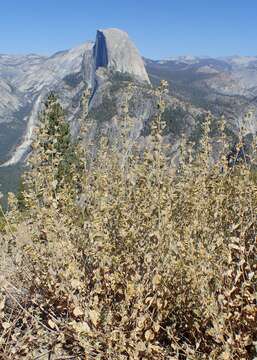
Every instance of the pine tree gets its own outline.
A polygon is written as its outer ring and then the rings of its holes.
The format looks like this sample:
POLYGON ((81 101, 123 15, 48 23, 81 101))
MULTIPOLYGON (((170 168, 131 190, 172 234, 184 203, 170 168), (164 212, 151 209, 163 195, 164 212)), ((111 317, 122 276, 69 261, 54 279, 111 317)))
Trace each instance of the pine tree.
POLYGON ((71 193, 76 192, 78 179, 79 174, 83 167, 80 155, 78 153, 78 147, 71 137, 69 124, 65 120, 64 111, 54 93, 50 93, 44 105, 44 109, 40 116, 40 125, 37 130, 34 143, 32 145, 32 153, 29 159, 30 170, 25 177, 25 188, 30 190, 26 194, 27 199, 33 197, 33 200, 30 205, 37 203, 46 205, 50 201, 57 201, 58 197, 58 193, 68 187, 71 193))

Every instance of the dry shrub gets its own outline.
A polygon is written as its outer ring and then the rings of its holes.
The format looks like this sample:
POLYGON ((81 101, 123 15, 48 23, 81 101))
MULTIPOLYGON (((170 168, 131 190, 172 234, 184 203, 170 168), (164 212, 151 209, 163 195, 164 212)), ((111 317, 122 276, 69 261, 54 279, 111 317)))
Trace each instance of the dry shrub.
MULTIPOLYGON (((210 161, 211 148, 209 136, 210 118, 206 120, 200 153, 195 157, 189 147, 181 146, 181 162, 176 172, 169 164, 162 142, 162 121, 164 84, 156 91, 159 98, 159 114, 152 126, 151 146, 143 151, 129 141, 130 121, 126 107, 122 119, 120 141, 112 145, 103 137, 96 157, 79 168, 71 163, 69 169, 69 182, 59 176, 58 167, 63 160, 63 154, 57 151, 49 139, 46 146, 45 128, 39 133, 36 149, 31 158, 32 170, 27 176, 26 211, 21 214, 17 209, 17 202, 12 198, 12 210, 6 217, 6 230, 1 239, 3 250, 1 256, 2 278, 0 309, 0 355, 4 359, 63 359, 67 358, 88 359, 218 359, 222 360, 253 359, 257 340, 256 273, 256 229, 257 187, 248 164, 243 162, 230 169, 226 161, 227 144, 222 121, 220 141, 221 147, 220 160, 214 164, 210 161)), ((73 150, 79 159, 89 159, 79 146, 73 150)))

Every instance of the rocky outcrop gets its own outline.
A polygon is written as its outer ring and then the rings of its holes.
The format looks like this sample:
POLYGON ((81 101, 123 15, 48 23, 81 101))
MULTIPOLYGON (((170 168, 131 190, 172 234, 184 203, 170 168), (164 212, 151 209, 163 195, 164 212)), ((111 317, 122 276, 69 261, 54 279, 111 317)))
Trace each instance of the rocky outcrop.
POLYGON ((94 58, 96 70, 101 67, 107 68, 111 71, 116 71, 121 73, 125 73, 129 74, 139 81, 150 83, 148 75, 145 68, 144 63, 140 55, 138 50, 130 39, 127 33, 118 29, 109 29, 105 30, 98 30, 97 32, 96 41, 94 49, 94 58))
MULTIPOLYGON (((34 55, 15 56, 9 55, 0 55, 0 123, 10 123, 10 126, 15 128, 18 123, 24 123, 27 129, 21 140, 20 132, 16 140, 12 139, 14 150, 10 160, 3 165, 11 165, 20 161, 26 156, 32 140, 33 130, 36 125, 42 102, 50 91, 56 92, 72 126, 72 130, 75 134, 77 128, 76 119, 80 105, 80 96, 86 84, 95 91, 100 83, 108 80, 108 76, 114 72, 126 73, 139 82, 150 82, 142 59, 137 49, 125 32, 117 29, 98 30, 95 42, 88 42, 70 50, 59 52, 49 57, 34 55)), ((0 154, 0 162, 6 159, 6 154, 0 154)))

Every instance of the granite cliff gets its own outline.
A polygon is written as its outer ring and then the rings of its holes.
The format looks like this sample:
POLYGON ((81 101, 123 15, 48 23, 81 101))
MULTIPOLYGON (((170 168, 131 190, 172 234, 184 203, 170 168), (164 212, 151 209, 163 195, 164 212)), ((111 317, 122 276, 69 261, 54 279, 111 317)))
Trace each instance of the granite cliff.
POLYGON ((117 72, 128 75, 137 82, 149 83, 149 79, 142 59, 137 49, 126 32, 116 29, 98 30, 95 43, 89 42, 70 50, 59 52, 49 57, 34 55, 20 56, 0 55, 0 123, 3 130, 0 134, 0 138, 10 138, 8 145, 0 146, 0 161, 4 162, 4 166, 12 165, 22 160, 29 150, 33 133, 43 101, 50 91, 56 91, 66 112, 68 120, 71 124, 72 130, 75 134, 77 128, 76 121, 77 115, 80 110, 80 98, 85 86, 91 89, 95 97, 97 90, 113 73, 117 72))
POLYGON ((60 100, 74 136, 79 133, 79 119, 81 112, 81 96, 86 87, 90 89, 91 95, 89 110, 92 121, 92 136, 97 137, 100 132, 107 132, 115 139, 119 134, 119 128, 124 100, 129 101, 133 130, 130 135, 145 143, 150 123, 156 111, 156 102, 152 93, 153 87, 162 79, 166 79, 170 84, 170 92, 166 97, 167 108, 164 115, 167 126, 165 135, 167 141, 172 144, 172 151, 175 158, 182 133, 194 140, 199 138, 202 121, 206 112, 210 110, 217 118, 224 113, 229 131, 235 136, 243 125, 247 134, 255 134, 257 129, 257 57, 242 57, 236 56, 219 59, 185 56, 163 60, 142 59, 137 49, 126 32, 118 29, 97 30, 95 42, 90 41, 72 49, 60 52, 48 57, 34 54, 26 55, 0 55, 0 165, 0 178, 14 178, 12 165, 19 164, 25 159, 30 149, 33 134, 43 102, 50 91, 54 91, 60 100), (132 81, 133 86, 128 94, 128 87, 132 81), (10 168, 10 175, 5 175, 10 168))
POLYGON ((111 71, 116 71, 122 73, 126 73, 134 76, 137 80, 149 83, 149 78, 145 68, 144 63, 137 49, 133 43, 130 39, 127 33, 118 29, 108 29, 106 30, 98 30, 97 32, 96 41, 94 49, 94 57, 96 69, 103 67, 111 71))

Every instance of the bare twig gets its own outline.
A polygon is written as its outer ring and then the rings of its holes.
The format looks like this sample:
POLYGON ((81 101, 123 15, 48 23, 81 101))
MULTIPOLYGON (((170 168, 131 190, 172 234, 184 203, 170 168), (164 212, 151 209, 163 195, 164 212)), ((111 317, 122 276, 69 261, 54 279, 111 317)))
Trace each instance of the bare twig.
POLYGON ((22 310, 28 315, 34 319, 34 320, 48 331, 53 332, 51 333, 56 333, 59 331, 55 331, 48 327, 43 323, 39 320, 37 319, 23 307, 15 297, 5 288, 4 291, 5 289, 5 291, 8 295, 9 296, 13 299, 20 309, 22 310))

